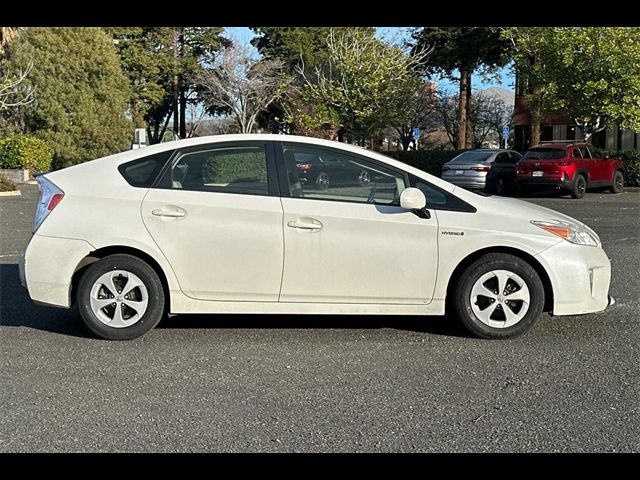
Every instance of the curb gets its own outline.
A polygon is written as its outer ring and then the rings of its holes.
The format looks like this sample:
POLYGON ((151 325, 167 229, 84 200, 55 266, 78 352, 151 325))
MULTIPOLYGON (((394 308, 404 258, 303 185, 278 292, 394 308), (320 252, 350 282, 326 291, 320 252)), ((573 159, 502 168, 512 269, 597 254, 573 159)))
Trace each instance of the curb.
POLYGON ((21 195, 21 191, 19 190, 13 190, 15 191, 1 192, 0 193, 0 197, 5 196, 17 196, 21 195))

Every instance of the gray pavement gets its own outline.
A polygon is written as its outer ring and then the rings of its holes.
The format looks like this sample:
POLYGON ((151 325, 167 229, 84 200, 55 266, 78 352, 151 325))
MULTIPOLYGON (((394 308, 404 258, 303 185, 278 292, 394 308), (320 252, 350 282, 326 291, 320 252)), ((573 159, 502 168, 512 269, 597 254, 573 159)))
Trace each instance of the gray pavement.
POLYGON ((26 185, 22 197, 0 197, 0 452, 31 451, 263 451, 492 451, 640 451, 640 302, 640 191, 617 195, 590 193, 580 201, 566 197, 526 199, 566 213, 588 223, 600 234, 614 266, 611 293, 619 303, 602 314, 570 317, 543 317, 527 335, 510 341, 487 341, 470 338, 450 319, 434 317, 330 316, 181 316, 166 320, 143 338, 130 342, 110 342, 94 339, 80 321, 76 309, 62 310, 33 305, 18 281, 17 255, 29 239, 38 188, 26 185))

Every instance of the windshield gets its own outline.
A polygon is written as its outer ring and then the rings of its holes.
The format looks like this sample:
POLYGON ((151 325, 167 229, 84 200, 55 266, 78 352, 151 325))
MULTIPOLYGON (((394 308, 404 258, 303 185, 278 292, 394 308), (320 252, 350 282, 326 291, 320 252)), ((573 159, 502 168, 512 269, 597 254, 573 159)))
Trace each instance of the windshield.
POLYGON ((522 159, 536 159, 545 160, 560 159, 566 157, 566 152, 564 149, 550 148, 538 148, 527 151, 522 159))
POLYGON ((454 158, 451 162, 460 163, 482 163, 488 161, 496 153, 492 151, 488 152, 476 151, 468 151, 461 154, 454 158))

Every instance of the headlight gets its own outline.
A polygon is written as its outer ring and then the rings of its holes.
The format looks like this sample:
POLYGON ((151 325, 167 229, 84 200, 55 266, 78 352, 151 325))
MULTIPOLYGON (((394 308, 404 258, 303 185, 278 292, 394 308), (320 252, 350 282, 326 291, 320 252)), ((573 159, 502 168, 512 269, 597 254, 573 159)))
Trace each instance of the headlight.
POLYGON ((536 220, 530 222, 546 231, 572 243, 579 245, 594 246, 601 247, 599 239, 595 232, 586 226, 582 226, 558 220, 546 221, 534 221, 536 220))

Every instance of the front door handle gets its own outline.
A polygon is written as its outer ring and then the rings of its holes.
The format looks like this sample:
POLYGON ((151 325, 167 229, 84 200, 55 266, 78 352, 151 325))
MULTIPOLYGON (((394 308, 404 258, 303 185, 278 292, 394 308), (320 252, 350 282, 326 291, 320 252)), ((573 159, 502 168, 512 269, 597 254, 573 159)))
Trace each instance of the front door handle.
POLYGON ((317 231, 321 229, 323 225, 320 221, 310 218, 299 218, 301 219, 289 221, 287 224, 288 227, 305 230, 317 231))
POLYGON ((156 209, 152 211, 153 216, 157 216, 175 218, 179 218, 187 216, 187 212, 183 209, 177 206, 167 205, 160 209, 156 209))

